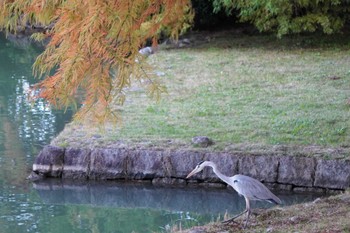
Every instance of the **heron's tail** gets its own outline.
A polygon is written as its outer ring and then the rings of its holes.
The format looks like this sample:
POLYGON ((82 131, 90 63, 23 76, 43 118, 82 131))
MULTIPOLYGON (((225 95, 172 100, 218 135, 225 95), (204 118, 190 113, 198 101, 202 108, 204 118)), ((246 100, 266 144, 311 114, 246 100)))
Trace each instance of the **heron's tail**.
POLYGON ((279 200, 273 199, 269 199, 265 200, 267 201, 274 204, 278 205, 282 204, 282 202, 278 197, 277 199, 279 200))
POLYGON ((270 198, 265 201, 271 202, 269 203, 273 203, 277 205, 283 204, 281 203, 283 202, 279 199, 281 198, 279 198, 275 195, 271 193, 272 194, 271 198, 270 198))

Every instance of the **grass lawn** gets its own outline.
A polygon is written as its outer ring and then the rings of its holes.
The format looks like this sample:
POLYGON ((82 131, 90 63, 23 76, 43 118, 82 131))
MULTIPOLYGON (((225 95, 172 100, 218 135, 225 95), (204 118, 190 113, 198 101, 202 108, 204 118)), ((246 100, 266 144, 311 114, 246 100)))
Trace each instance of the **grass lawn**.
POLYGON ((122 110, 123 121, 119 126, 107 125, 104 133, 80 123, 72 123, 56 140, 56 144, 65 145, 90 142, 90 138, 97 144, 120 142, 135 142, 151 145, 164 145, 191 146, 191 137, 204 135, 213 139, 215 143, 210 150, 224 150, 233 145, 244 148, 252 147, 265 148, 281 145, 292 146, 313 146, 339 148, 350 147, 350 42, 345 35, 337 38, 322 36, 302 36, 279 39, 269 35, 246 35, 232 31, 225 31, 216 33, 194 33, 187 36, 193 41, 194 47, 178 49, 164 49, 149 57, 148 61, 154 66, 155 70, 164 74, 160 78, 167 88, 167 93, 157 102, 148 98, 142 89, 131 88, 127 95, 127 100, 122 110), (77 136, 72 140, 72 133, 77 136))

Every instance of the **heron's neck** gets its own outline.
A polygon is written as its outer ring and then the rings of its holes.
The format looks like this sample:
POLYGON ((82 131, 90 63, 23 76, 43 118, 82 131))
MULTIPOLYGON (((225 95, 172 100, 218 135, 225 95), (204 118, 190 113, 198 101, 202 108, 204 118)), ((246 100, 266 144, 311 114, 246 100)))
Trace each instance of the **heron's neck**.
POLYGON ((215 163, 208 161, 207 166, 213 167, 212 168, 214 173, 222 180, 226 183, 230 185, 230 177, 227 176, 221 173, 218 169, 215 163))

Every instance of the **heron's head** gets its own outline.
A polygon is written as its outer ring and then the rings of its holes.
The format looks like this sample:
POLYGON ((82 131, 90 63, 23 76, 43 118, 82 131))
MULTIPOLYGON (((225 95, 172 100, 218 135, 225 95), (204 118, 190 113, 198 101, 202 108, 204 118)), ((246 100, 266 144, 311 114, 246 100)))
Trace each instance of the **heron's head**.
POLYGON ((193 170, 188 174, 186 178, 188 178, 201 171, 202 171, 205 166, 205 162, 207 161, 202 161, 200 162, 199 162, 193 170))

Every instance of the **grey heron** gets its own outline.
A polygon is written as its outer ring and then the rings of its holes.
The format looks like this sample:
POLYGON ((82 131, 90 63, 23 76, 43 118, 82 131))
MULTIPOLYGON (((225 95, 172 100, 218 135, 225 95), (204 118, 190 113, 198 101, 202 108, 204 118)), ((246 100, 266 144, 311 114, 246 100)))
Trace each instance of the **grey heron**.
POLYGON ((223 181, 229 185, 232 186, 235 191, 240 195, 244 196, 246 204, 246 209, 241 213, 223 222, 223 223, 227 223, 246 213, 247 215, 244 227, 246 227, 248 223, 249 217, 251 212, 250 205, 250 200, 258 200, 263 201, 261 200, 267 201, 271 203, 277 204, 281 204, 281 200, 275 195, 264 185, 259 181, 251 177, 239 174, 230 177, 223 174, 218 170, 217 166, 214 162, 208 161, 202 161, 190 172, 186 178, 188 178, 197 173, 203 170, 207 166, 212 168, 214 173, 223 181))

